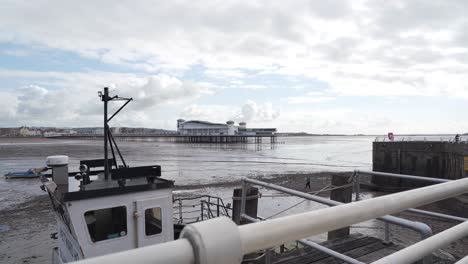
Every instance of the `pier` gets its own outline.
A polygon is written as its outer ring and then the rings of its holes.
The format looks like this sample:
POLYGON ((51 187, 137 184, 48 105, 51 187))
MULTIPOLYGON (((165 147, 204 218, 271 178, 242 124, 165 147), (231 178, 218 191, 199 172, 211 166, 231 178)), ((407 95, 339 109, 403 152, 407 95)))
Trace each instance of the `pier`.
MULTIPOLYGON (((250 143, 259 144, 267 143, 274 144, 278 143, 276 135, 188 135, 166 134, 116 134, 112 136, 117 140, 146 139, 159 139, 165 141, 179 143, 200 143, 223 144, 237 144, 239 143, 246 144, 250 143)), ((47 137, 50 138, 64 138, 87 139, 102 139, 104 135, 92 134, 71 134, 67 135, 59 135, 47 137)))
POLYGON ((264 136, 258 135, 246 136, 248 135, 236 135, 232 136, 228 135, 188 135, 186 136, 184 135, 174 137, 174 141, 180 143, 215 143, 213 144, 219 143, 223 144, 238 143, 253 143, 257 144, 268 143, 274 144, 277 143, 277 137, 273 135, 264 136), (264 141, 265 137, 267 139, 265 143, 264 141))

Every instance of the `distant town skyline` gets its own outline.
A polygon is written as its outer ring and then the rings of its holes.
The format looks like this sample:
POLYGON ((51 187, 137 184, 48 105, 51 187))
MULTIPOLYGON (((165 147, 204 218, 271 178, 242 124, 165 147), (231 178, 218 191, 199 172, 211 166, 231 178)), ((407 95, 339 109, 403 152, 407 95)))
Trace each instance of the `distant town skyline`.
POLYGON ((135 99, 113 122, 113 126, 141 127, 174 130, 178 118, 216 122, 243 121, 254 127, 277 127, 279 132, 305 132, 317 134, 385 134, 390 131, 399 134, 463 133, 468 131, 468 122, 464 112, 468 97, 468 2, 463 0, 403 1, 363 0, 303 1, 163 1, 156 4, 152 1, 82 1, 71 2, 45 1, 3 1, 0 6, 0 127, 38 126, 77 127, 102 126, 102 106, 96 92, 107 86, 111 88, 111 93, 135 99))

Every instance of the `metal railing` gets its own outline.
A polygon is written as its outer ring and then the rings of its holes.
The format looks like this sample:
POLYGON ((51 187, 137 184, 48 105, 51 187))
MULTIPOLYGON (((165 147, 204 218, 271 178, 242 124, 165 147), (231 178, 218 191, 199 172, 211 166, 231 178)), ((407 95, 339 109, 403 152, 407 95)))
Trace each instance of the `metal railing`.
POLYGON ((381 135, 383 136, 378 136, 373 140, 376 142, 412 142, 417 141, 422 142, 426 141, 435 142, 442 142, 463 143, 468 143, 468 137, 462 135, 458 137, 458 142, 455 135, 397 135, 393 137, 393 140, 390 140, 387 135, 381 135))
MULTIPOLYGON (((364 263, 343 254, 339 252, 332 250, 312 241, 305 239, 299 239, 301 240, 297 240, 297 242, 301 243, 301 244, 315 249, 331 256, 350 264, 364 264, 364 263)), ((262 221, 257 219, 256 219, 245 214, 241 214, 241 217, 251 222, 255 222, 262 221)), ((271 259, 269 258, 265 258, 265 263, 267 264, 271 263, 271 259)), ((265 255, 269 255, 270 249, 266 249, 265 255)))
MULTIPOLYGON (((309 200, 313 201, 330 206, 335 206, 342 205, 343 203, 318 196, 291 189, 270 183, 268 183, 252 179, 244 178, 242 182, 242 194, 246 193, 247 185, 248 183, 286 193, 309 200)), ((417 232, 421 235, 421 239, 429 238, 432 234, 432 229, 427 225, 423 223, 419 222, 412 221, 397 217, 388 215, 377 218, 377 220, 385 221, 385 241, 389 242, 390 238, 389 229, 389 223, 397 225, 403 227, 408 228, 417 232)), ((251 221, 250 216, 248 219, 245 213, 245 201, 246 201, 242 195, 241 204, 241 216, 251 221)), ((336 252, 332 256, 333 256, 344 261, 346 261, 340 253, 336 252)), ((424 261, 426 263, 430 263, 430 257, 426 257, 424 261)), ((347 263, 353 263, 352 261, 347 263)))
POLYGON ((464 222, 444 231, 413 245, 380 259, 371 264, 392 264, 396 263, 403 264, 409 264, 413 263, 418 260, 423 256, 429 254, 435 250, 440 248, 454 241, 462 238, 468 235, 468 222, 464 222))
POLYGON ((456 264, 468 264, 468 254, 467 256, 460 260, 455 263, 456 264))
MULTIPOLYGON (((414 180, 425 181, 430 182, 435 184, 447 182, 452 181, 448 179, 427 177, 401 174, 382 172, 354 170, 353 177, 355 185, 355 199, 358 200, 360 199, 360 175, 367 175, 381 177, 387 177, 400 178, 414 180)), ((418 209, 410 208, 404 211, 414 212, 413 213, 425 215, 445 219, 455 221, 459 221, 463 222, 468 221, 468 218, 459 217, 446 214, 439 213, 418 209)), ((389 226, 387 223, 385 226, 385 233, 386 241, 390 241, 390 233, 389 226)), ((423 263, 430 263, 429 257, 425 257, 423 263)))
MULTIPOLYGON (((419 176, 400 174, 382 172, 368 171, 355 170, 353 175, 355 183, 355 199, 360 201, 360 179, 359 175, 363 174, 364 175, 368 175, 382 177, 391 177, 407 179, 415 180, 424 181, 435 183, 442 183, 452 181, 452 180, 440 178, 435 178, 419 176)), ((455 221, 467 221, 467 218, 460 217, 439 213, 423 210, 410 208, 405 211, 408 211, 419 214, 442 218, 455 221)))
POLYGON ((204 220, 222 216, 230 217, 230 212, 232 209, 229 204, 226 206, 223 200, 219 197, 208 195, 202 195, 200 196, 191 197, 175 198, 173 201, 174 215, 173 219, 179 224, 188 224, 193 223, 204 220), (188 203, 192 201, 192 203, 188 203))
MULTIPOLYGON (((349 226, 353 224, 365 221, 438 201, 463 194, 468 192, 468 178, 464 178, 421 188, 340 205, 312 211, 239 226, 226 217, 220 217, 189 225, 181 232, 181 238, 175 241, 85 260, 78 262, 83 264, 102 263, 110 263, 117 264, 130 262, 135 263, 150 263, 157 261, 164 263, 204 263, 208 264, 223 263, 241 263, 243 255, 274 247, 290 241, 294 241, 349 226)), ((451 233, 447 236, 453 237, 451 233)))

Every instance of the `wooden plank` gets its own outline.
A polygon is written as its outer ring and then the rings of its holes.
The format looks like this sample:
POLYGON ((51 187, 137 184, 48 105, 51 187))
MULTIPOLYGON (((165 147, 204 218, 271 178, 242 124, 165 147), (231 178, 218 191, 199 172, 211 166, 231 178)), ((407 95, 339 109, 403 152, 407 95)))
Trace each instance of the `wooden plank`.
MULTIPOLYGON (((387 247, 389 247, 381 242, 383 241, 379 241, 372 244, 368 245, 345 252, 341 252, 348 256, 355 259, 373 252, 378 251, 387 247)), ((344 262, 332 257, 329 257, 329 258, 322 260, 318 262, 314 262, 314 263, 319 264, 329 264, 346 263, 344 262)))
MULTIPOLYGON (((302 249, 292 251, 288 253, 282 254, 274 257, 272 263, 313 263, 325 259, 330 256, 326 254, 317 250, 306 247, 302 249)), ((324 245, 328 248, 336 251, 341 253, 345 252, 368 245, 381 241, 377 239, 372 237, 362 237, 356 239, 348 240, 343 243, 328 245, 324 245)))
POLYGON ((405 247, 403 247, 398 245, 392 245, 377 251, 371 252, 368 254, 360 257, 357 259, 365 263, 370 263, 375 261, 385 256, 392 254, 401 249, 405 247))

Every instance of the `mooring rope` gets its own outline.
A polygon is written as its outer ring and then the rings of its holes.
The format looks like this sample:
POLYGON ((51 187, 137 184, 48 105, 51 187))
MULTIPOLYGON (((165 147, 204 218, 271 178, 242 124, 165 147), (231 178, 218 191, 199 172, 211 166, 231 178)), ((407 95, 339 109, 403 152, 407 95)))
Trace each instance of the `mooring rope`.
MULTIPOLYGON (((276 216, 289 210, 301 204, 306 201, 309 201, 305 199, 304 200, 293 205, 275 214, 269 216, 264 219, 265 220, 269 219, 276 216)), ((312 195, 316 195, 318 193, 322 191, 329 186, 331 185, 329 184, 325 186, 320 190, 319 190, 312 194, 312 195)))
MULTIPOLYGON (((307 192, 305 193, 315 195, 317 194, 330 191, 333 190, 344 188, 348 187, 353 186, 353 182, 348 184, 338 186, 334 186, 330 184, 326 185, 325 187, 321 189, 316 191, 307 192), (328 189, 323 189, 327 187, 330 186, 330 188, 328 189)), ((284 197, 293 196, 295 195, 287 194, 274 194, 272 195, 263 195, 260 197, 284 197)))

